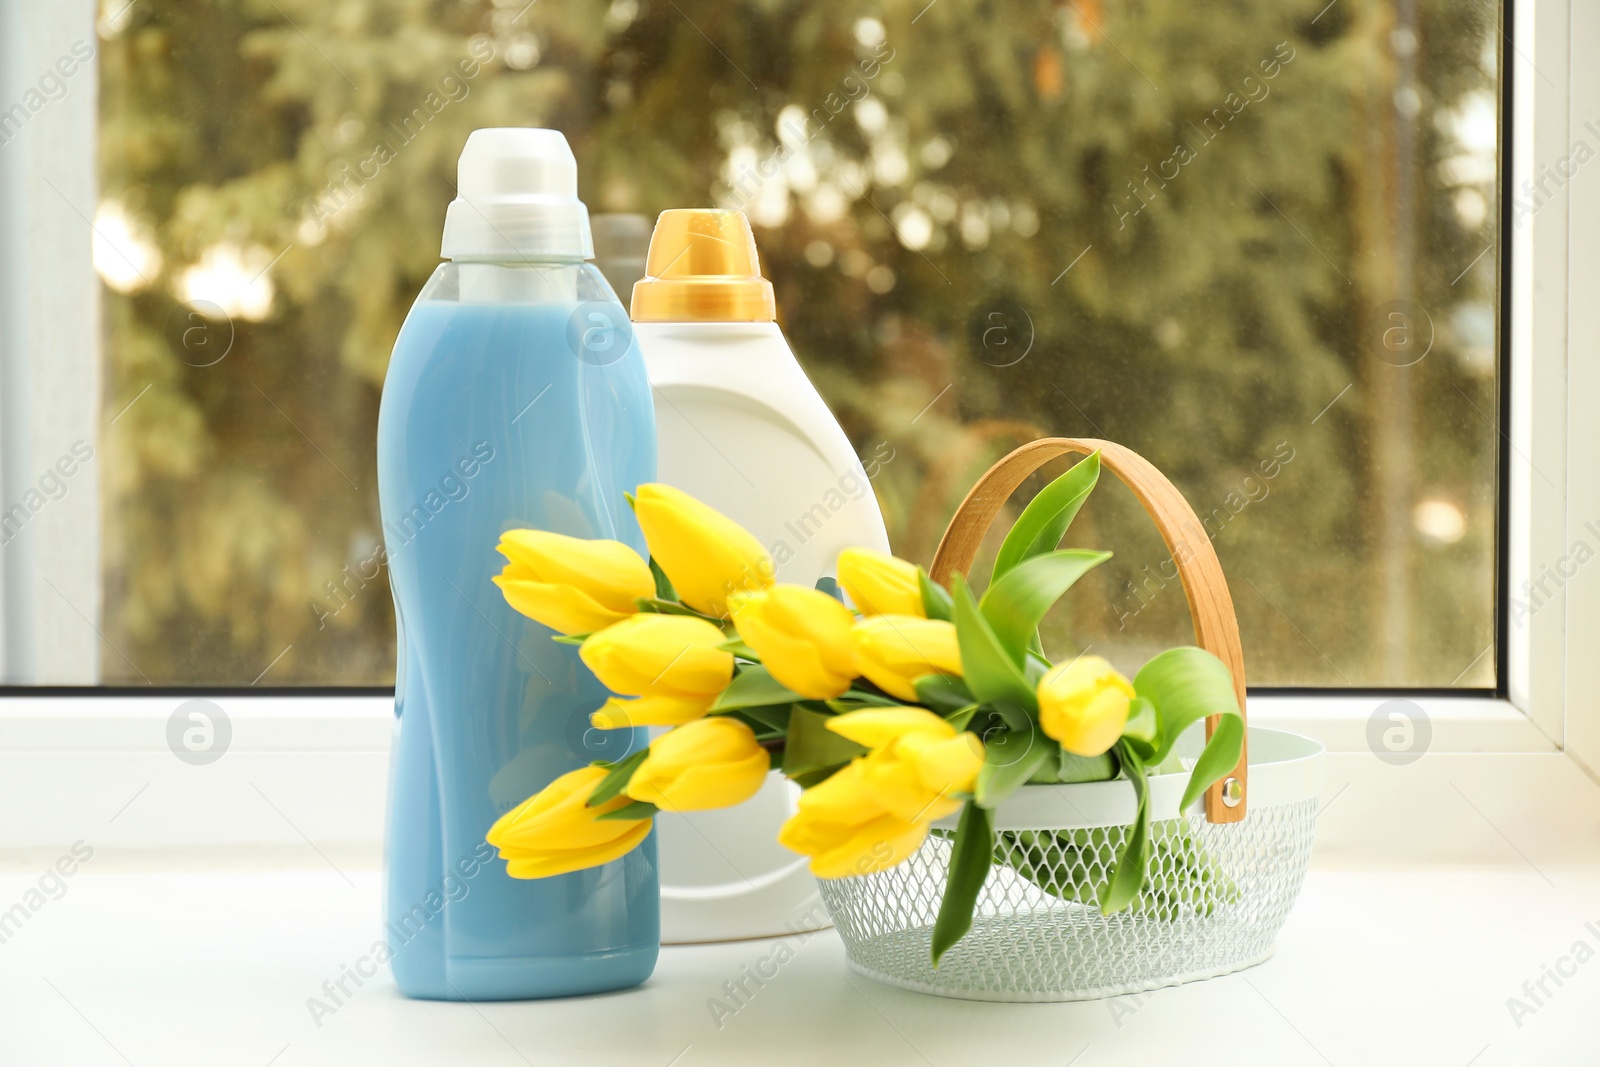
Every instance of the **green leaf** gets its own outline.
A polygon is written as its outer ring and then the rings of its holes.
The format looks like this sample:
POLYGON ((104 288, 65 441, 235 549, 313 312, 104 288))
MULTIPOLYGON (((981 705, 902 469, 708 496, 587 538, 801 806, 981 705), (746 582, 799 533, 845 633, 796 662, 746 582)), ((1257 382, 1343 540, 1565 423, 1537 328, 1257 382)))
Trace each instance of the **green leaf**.
POLYGON ((738 672, 709 709, 710 713, 760 706, 788 704, 804 699, 774 679, 766 667, 759 665, 751 665, 738 672))
POLYGON ((1028 784, 1068 784, 1081 782, 1109 780, 1117 776, 1117 764, 1109 752, 1096 757, 1082 757, 1068 752, 1052 742, 1049 746, 1051 753, 1028 780, 1028 784))
POLYGON ((764 731, 773 733, 779 736, 787 736, 789 716, 793 705, 789 704, 780 705, 752 706, 725 712, 730 716, 744 720, 759 734, 764 731))
POLYGON ((1057 745, 1035 729, 1030 728, 1022 730, 1006 729, 989 732, 984 738, 984 764, 978 774, 975 792, 976 802, 986 808, 994 808, 1032 778, 1058 749, 1057 745))
POLYGON ((581 646, 586 639, 593 634, 585 634, 563 635, 557 634, 552 636, 551 640, 556 643, 564 645, 581 646))
POLYGON ((1220 720, 1192 770, 1181 803, 1183 810, 1193 803, 1215 782, 1232 772, 1240 757, 1245 729, 1243 718, 1236 714, 1227 714, 1220 720))
POLYGON ((899 704, 905 703, 883 690, 864 677, 860 677, 853 681, 849 690, 838 699, 857 700, 864 702, 884 701, 899 704))
POLYGON ((1085 904, 1098 903, 1097 887, 1104 884, 1093 844, 1085 830, 1008 830, 997 833, 996 863, 1003 863, 1052 896, 1085 904))
POLYGON ((1058 761, 1057 773, 1059 781, 1063 783, 1073 783, 1110 780, 1116 776, 1118 768, 1115 758, 1108 752, 1095 757, 1083 757, 1061 749, 1058 761))
POLYGON ((905 706, 904 702, 879 691, 863 689, 859 686, 854 686, 838 697, 830 699, 824 702, 836 712, 841 713, 872 707, 896 707, 905 706))
POLYGON ((961 678, 936 673, 919 676, 913 683, 920 703, 937 712, 948 712, 958 710, 974 703, 972 694, 961 678))
POLYGON ((1061 596, 1087 572, 1111 557, 1111 553, 1085 550, 1062 550, 1034 556, 1021 562, 993 581, 980 603, 980 609, 993 628, 1000 642, 1019 666, 1025 663, 1027 653, 1033 644, 1040 621, 1061 596))
POLYGON ((976 603, 964 578, 957 574, 953 580, 953 603, 960 655, 965 682, 976 702, 990 705, 1006 719, 1008 726, 1018 730, 1027 728, 1038 707, 1036 689, 1027 680, 1017 662, 1010 657, 976 603))
POLYGON ((994 850, 994 832, 991 812, 970 801, 963 808, 958 824, 950 861, 946 887, 932 933, 931 946, 932 964, 937 967, 943 955, 970 931, 977 900, 989 872, 994 850))
POLYGON ((1055 758, 1048 757, 1042 761, 1034 772, 1024 784, 1044 784, 1048 785, 1061 784, 1058 762, 1055 758))
POLYGON ((649 566, 654 579, 656 594, 656 599, 666 601, 677 601, 678 597, 673 585, 653 556, 649 560, 649 566))
POLYGON ((1211 784, 1225 776, 1236 766, 1243 744, 1245 729, 1229 670, 1215 655, 1198 648, 1186 646, 1169 650, 1149 660, 1134 678, 1135 691, 1154 707, 1158 726, 1154 753, 1141 753, 1157 767, 1166 762, 1180 736, 1194 723, 1214 714, 1222 717, 1193 768, 1181 802, 1184 809, 1196 801, 1211 784))
POLYGON ((955 729, 959 731, 966 730, 971 720, 980 707, 980 705, 973 703, 949 713, 944 716, 945 720, 955 729))
POLYGON ((1240 717, 1231 674, 1216 656, 1197 647, 1183 646, 1159 654, 1147 662, 1132 681, 1136 693, 1154 705, 1158 726, 1155 751, 1147 761, 1157 765, 1163 761, 1185 729, 1198 720, 1214 715, 1240 717))
POLYGON ((1121 736, 1133 746, 1141 758, 1148 760, 1155 754, 1160 726, 1154 705, 1147 697, 1135 696, 1130 703, 1128 717, 1121 736))
MULTIPOLYGON (((1184 819, 1151 824, 1147 869, 1163 871, 1162 876, 1146 885, 1131 904, 1137 914, 1170 922, 1189 912, 1203 916, 1213 914, 1218 906, 1239 900, 1239 889, 1189 830, 1184 819)), ((1005 864, 1052 896, 1087 904, 1099 902, 1106 890, 1107 878, 1097 858, 1098 847, 1091 831, 1081 830, 1011 830, 998 832, 995 862, 1005 864)))
POLYGON ((1155 707, 1148 697, 1135 696, 1130 703, 1127 720, 1122 733, 1124 737, 1154 745, 1157 738, 1158 724, 1155 707))
POLYGON ((741 639, 736 638, 724 642, 715 647, 719 650, 726 651, 741 659, 760 663, 760 657, 758 653, 741 639))
POLYGON ((783 773, 790 778, 798 778, 811 772, 838 767, 867 752, 865 748, 827 729, 825 724, 832 716, 813 711, 803 705, 795 705, 790 714, 788 731, 783 758, 783 773))
POLYGON ((919 566, 917 570, 924 612, 927 618, 945 621, 950 621, 952 617, 952 602, 950 592, 932 580, 924 569, 919 566))
POLYGON ((1119 759, 1137 794, 1138 804, 1136 817, 1110 877, 1101 890, 1100 903, 1102 914, 1111 915, 1126 909, 1138 898, 1144 887, 1150 858, 1151 823, 1149 805, 1149 784, 1143 764, 1127 744, 1119 741, 1116 747, 1119 759))
POLYGON ((597 816, 595 821, 616 820, 626 820, 631 821, 644 819, 654 816, 659 810, 655 805, 641 801, 634 801, 614 811, 597 816))
POLYGON ((586 803, 586 807, 596 807, 610 800, 622 792, 632 775, 648 754, 648 746, 609 765, 608 773, 595 788, 586 803))
POLYGON ((1027 559, 1054 550, 1063 538, 1068 527, 1097 481, 1100 468, 1100 455, 1098 450, 1075 465, 1040 491, 1026 507, 1006 536, 998 553, 991 577, 991 584, 998 581, 1004 574, 1027 559))

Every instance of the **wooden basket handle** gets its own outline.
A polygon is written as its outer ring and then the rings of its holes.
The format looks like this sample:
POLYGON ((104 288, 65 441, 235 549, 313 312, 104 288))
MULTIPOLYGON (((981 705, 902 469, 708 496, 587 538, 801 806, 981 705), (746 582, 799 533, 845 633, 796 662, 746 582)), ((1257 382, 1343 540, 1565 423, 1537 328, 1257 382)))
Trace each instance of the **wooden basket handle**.
MULTIPOLYGON (((1180 492, 1156 467, 1126 446, 1095 439, 1050 438, 1037 440, 1014 450, 985 472, 964 498, 940 541, 930 572, 933 580, 947 586, 952 572, 967 573, 987 532, 1003 504, 1027 478, 1047 462, 1068 453, 1090 454, 1099 450, 1102 464, 1129 487, 1155 522, 1175 564, 1186 596, 1198 645, 1217 656, 1230 670, 1241 712, 1245 709, 1246 683, 1236 616, 1220 564, 1205 528, 1180 492)), ((1235 770, 1206 790, 1205 807, 1209 823, 1239 822, 1246 816, 1247 741, 1235 770)), ((1206 734, 1209 739, 1219 719, 1212 717, 1206 720, 1206 734)))

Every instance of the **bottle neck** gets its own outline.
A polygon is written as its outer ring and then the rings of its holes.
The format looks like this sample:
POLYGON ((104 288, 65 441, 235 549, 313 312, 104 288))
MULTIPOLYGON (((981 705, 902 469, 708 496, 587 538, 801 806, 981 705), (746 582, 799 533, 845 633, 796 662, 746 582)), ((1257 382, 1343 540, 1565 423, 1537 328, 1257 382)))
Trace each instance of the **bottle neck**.
POLYGON ((519 196, 512 199, 474 203, 459 198, 448 205, 440 253, 447 259, 511 262, 552 259, 582 261, 593 257, 593 245, 586 207, 578 200, 557 196, 519 196))
POLYGON ((555 267, 567 267, 580 265, 590 261, 585 257, 577 256, 532 255, 524 257, 509 257, 505 255, 479 257, 475 256, 463 256, 447 257, 446 262, 459 266, 492 266, 510 269, 527 268, 537 269, 555 267))
POLYGON ((534 262, 477 261, 479 260, 452 260, 450 265, 457 275, 459 300, 464 303, 563 304, 575 303, 579 298, 581 275, 596 268, 582 260, 549 260, 534 262))

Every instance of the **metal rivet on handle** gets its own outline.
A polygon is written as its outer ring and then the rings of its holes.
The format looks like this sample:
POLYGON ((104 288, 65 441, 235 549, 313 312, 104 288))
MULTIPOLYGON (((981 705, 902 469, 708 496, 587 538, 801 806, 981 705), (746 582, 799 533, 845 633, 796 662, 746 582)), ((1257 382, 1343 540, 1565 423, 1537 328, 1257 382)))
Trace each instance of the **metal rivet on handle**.
POLYGON ((1223 781, 1221 789, 1221 795, 1224 805, 1230 808, 1237 807, 1243 799, 1243 785, 1237 777, 1230 776, 1223 781))

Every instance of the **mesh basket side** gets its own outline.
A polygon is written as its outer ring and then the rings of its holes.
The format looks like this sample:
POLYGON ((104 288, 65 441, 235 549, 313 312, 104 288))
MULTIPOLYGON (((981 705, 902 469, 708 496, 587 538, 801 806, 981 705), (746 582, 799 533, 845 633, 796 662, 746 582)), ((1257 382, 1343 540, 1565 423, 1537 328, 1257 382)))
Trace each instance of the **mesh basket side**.
POLYGON ((1133 907, 1117 915, 1101 916, 1096 899, 1128 831, 1122 826, 1067 830, 999 831, 995 863, 980 894, 971 932, 947 953, 936 971, 929 961, 931 934, 948 873, 950 843, 932 835, 917 853, 888 872, 821 882, 821 892, 844 942, 853 968, 896 985, 949 996, 996 1000, 1059 1000, 1096 998, 1155 988, 1237 969, 1266 958, 1304 879, 1314 837, 1316 800, 1254 809, 1243 823, 1209 824, 1201 814, 1154 824, 1149 882, 1133 907))

